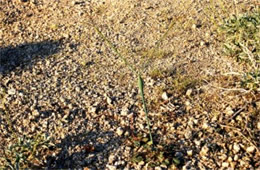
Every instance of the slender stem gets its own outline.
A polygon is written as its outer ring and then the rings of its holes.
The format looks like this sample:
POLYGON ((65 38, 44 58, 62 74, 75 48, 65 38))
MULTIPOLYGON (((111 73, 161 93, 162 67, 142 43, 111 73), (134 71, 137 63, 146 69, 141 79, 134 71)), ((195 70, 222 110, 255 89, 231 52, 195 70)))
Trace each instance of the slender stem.
POLYGON ((100 32, 98 28, 94 26, 94 27, 96 31, 108 44, 112 49, 120 58, 125 64, 126 65, 128 66, 130 70, 134 73, 136 73, 136 69, 125 59, 117 49, 112 43, 109 39, 105 38, 107 37, 103 35, 101 31, 100 32))
POLYGON ((151 132, 151 128, 150 121, 148 116, 148 112, 145 100, 143 88, 144 86, 143 80, 140 74, 138 74, 138 84, 140 92, 140 94, 142 99, 144 111, 146 115, 146 121, 148 125, 150 140, 152 143, 153 146, 153 140, 151 132))

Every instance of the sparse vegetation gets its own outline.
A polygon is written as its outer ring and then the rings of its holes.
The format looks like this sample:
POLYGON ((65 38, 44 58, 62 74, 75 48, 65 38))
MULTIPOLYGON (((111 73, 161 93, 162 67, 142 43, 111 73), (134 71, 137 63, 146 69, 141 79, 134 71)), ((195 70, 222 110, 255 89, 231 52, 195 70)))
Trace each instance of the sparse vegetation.
MULTIPOLYGON (((102 16, 119 28, 129 24, 129 29, 137 28, 126 22, 132 18, 124 16, 115 22, 106 14, 110 9, 109 3, 102 3, 93 8, 91 14, 86 11, 78 13, 81 17, 86 14, 91 23, 87 31, 94 29, 99 36, 125 65, 118 64, 115 68, 119 70, 125 66, 129 68, 131 76, 135 77, 141 99, 140 106, 136 101, 135 91, 114 94, 115 88, 124 84, 129 84, 129 75, 122 71, 116 75, 117 79, 110 77, 104 80, 99 77, 107 70, 103 68, 105 62, 98 66, 99 61, 96 56, 109 60, 107 52, 100 42, 90 42, 87 47, 87 55, 61 63, 57 61, 59 71, 53 74, 48 72, 46 78, 56 76, 63 72, 69 71, 70 66, 76 59, 79 65, 70 72, 71 76, 69 82, 65 78, 67 74, 47 82, 61 88, 54 93, 62 93, 62 90, 68 90, 69 99, 62 98, 48 100, 46 96, 38 92, 47 92, 42 89, 37 92, 40 96, 34 97, 38 101, 24 110, 30 114, 36 105, 43 103, 39 110, 43 108, 47 110, 41 115, 51 115, 46 122, 50 123, 56 117, 65 121, 66 123, 58 123, 53 126, 55 130, 64 128, 68 122, 66 118, 75 119, 76 124, 80 124, 74 132, 78 133, 83 124, 97 124, 96 128, 101 131, 103 125, 112 129, 109 138, 115 133, 121 139, 125 140, 124 144, 130 149, 128 157, 121 157, 125 162, 120 168, 127 164, 132 168, 137 166, 149 168, 161 167, 174 169, 191 166, 213 169, 217 167, 236 169, 248 165, 251 169, 259 167, 258 149, 259 129, 258 119, 260 107, 259 99, 260 81, 260 10, 256 9, 245 12, 239 9, 237 5, 247 9, 246 5, 227 2, 221 0, 199 1, 183 1, 176 3, 179 11, 171 16, 171 11, 166 7, 157 13, 150 16, 149 9, 156 10, 157 5, 149 5, 139 2, 132 8, 145 8, 148 14, 140 23, 144 23, 153 17, 160 20, 158 30, 148 24, 143 26, 150 28, 141 34, 149 34, 149 29, 154 30, 161 35, 160 39, 151 38, 152 42, 148 43, 150 36, 130 37, 139 32, 132 32, 125 37, 121 37, 121 32, 114 34, 114 30, 100 22, 94 20, 90 14, 102 16), (221 74, 232 67, 234 63, 242 67, 244 72, 233 72, 227 76, 221 74), (87 81, 95 83, 95 88, 83 92, 85 85, 87 81), (149 87, 154 89, 144 89, 146 76, 154 80, 149 87), (220 63, 227 60, 215 60, 214 57, 221 57, 233 61, 222 67, 220 63), (85 75, 78 73, 89 69, 91 76, 85 81, 85 75), (122 102, 129 95, 132 99, 131 104, 122 102), (119 121, 103 123, 98 121, 114 119, 119 121), (105 84, 99 92, 94 91, 102 86, 95 82, 101 82, 105 84), (140 107, 144 110, 142 118, 138 117, 140 107), (215 166, 203 165, 201 160, 215 166), (159 68, 152 66, 152 62, 159 64, 159 68), (84 60, 89 54, 93 54, 89 60, 84 60), (140 42, 147 43, 148 47, 143 47, 140 42), (219 49, 219 45, 223 45, 223 54, 219 49), (234 141, 239 143, 234 150, 234 141), (78 100, 73 99, 76 95, 80 96, 78 100), (120 40, 127 40, 122 45, 120 40), (99 75, 94 70, 101 70, 99 75), (222 82, 226 87, 219 87, 222 82), (69 88, 62 89, 62 84, 69 88), (133 46, 126 47, 127 42, 133 46), (242 94, 240 88, 247 93, 242 94), (91 117, 88 121, 81 120, 91 117), (108 89, 108 94, 102 94, 108 89), (137 43, 130 43, 136 39, 137 43), (152 110, 148 110, 146 103, 152 110), (88 50, 94 46, 93 51, 88 50), (165 63, 169 61, 174 63, 165 63)), ((9 94, 8 89, 0 88, 0 121, 10 134, 0 155, 0 169, 11 169, 42 168, 48 151, 55 146, 52 138, 45 133, 34 134, 30 136, 17 133, 11 117, 17 113, 8 111, 6 98, 9 94)), ((61 165, 67 159, 75 160, 82 159, 82 167, 91 165, 95 160, 90 157, 109 145, 108 141, 102 141, 98 131, 90 145, 86 139, 78 139, 67 141, 74 144, 66 144, 66 134, 60 135, 55 142, 65 139, 60 145, 68 146, 66 152, 72 151, 75 145, 74 153, 63 159, 59 160, 61 165), (101 147, 93 145, 98 141, 103 142, 101 147)), ((76 37, 71 37, 72 31, 65 35, 69 41, 73 39, 85 45, 89 35, 80 36, 85 33, 83 28, 79 28, 76 37)), ((48 29, 53 32, 66 31, 62 24, 51 23, 48 29)), ((29 95, 23 98, 25 94, 21 93, 9 100, 15 107, 21 103, 17 102, 13 104, 12 100, 26 100, 29 95)), ((37 75, 31 78, 41 77, 45 68, 38 65, 34 69, 37 75)), ((74 53, 72 44, 67 44, 68 59, 74 53)), ((65 133, 71 132, 75 125, 71 125, 65 133)), ((61 60, 57 55, 53 54, 53 60, 61 60)), ((58 156, 63 157, 65 153, 61 152, 58 156)), ((49 63, 47 68, 55 67, 49 63)), ((42 88, 48 85, 42 83, 42 88)), ((127 13, 130 17, 133 13, 127 13)), ((74 27, 73 23, 69 29, 74 27)), ((26 75, 25 79, 31 76, 26 75)))
POLYGON ((164 165, 167 167, 175 168, 183 163, 183 160, 179 157, 175 155, 174 151, 173 146, 169 145, 163 145, 157 144, 155 148, 149 143, 149 139, 140 133, 135 136, 131 136, 133 137, 128 141, 129 146, 133 146, 134 148, 134 153, 132 158, 131 159, 132 162, 137 164, 142 163, 146 164, 149 168, 153 168, 157 166, 164 165))
POLYGON ((1 168, 19 169, 34 168, 39 167, 41 166, 40 161, 44 155, 42 154, 46 154, 46 151, 49 150, 49 147, 54 146, 51 142, 50 138, 43 134, 39 134, 30 138, 29 138, 25 136, 19 137, 16 139, 14 139, 15 143, 10 144, 8 147, 3 150, 4 154, 0 158, 4 163, 4 167, 0 167, 1 168))
POLYGON ((175 78, 174 78, 172 82, 173 86, 172 89, 175 93, 179 94, 183 94, 190 88, 194 88, 197 84, 198 86, 200 82, 201 81, 197 78, 190 77, 186 75, 177 74, 175 78))
POLYGON ((259 31, 260 23, 260 12, 253 12, 255 13, 241 14, 237 16, 233 16, 230 18, 225 20, 225 22, 221 27, 220 32, 222 32, 225 36, 224 50, 225 54, 229 55, 229 56, 233 57, 239 61, 244 61, 250 63, 250 65, 254 66, 258 63, 260 62, 260 29, 259 31))
POLYGON ((229 56, 234 57, 238 62, 242 62, 247 64, 246 69, 250 71, 245 72, 241 82, 242 87, 251 90, 255 90, 259 91, 259 81, 260 77, 259 73, 260 53, 260 11, 257 11, 244 14, 240 14, 237 16, 233 16, 225 20, 224 24, 220 28, 220 33, 224 34, 225 37, 224 42, 224 53, 229 56))

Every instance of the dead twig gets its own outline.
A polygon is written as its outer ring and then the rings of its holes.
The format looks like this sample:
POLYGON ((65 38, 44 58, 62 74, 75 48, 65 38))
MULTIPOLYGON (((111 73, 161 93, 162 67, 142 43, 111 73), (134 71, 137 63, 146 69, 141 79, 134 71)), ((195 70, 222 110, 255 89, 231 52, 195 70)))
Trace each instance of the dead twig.
POLYGON ((219 124, 221 127, 226 128, 232 129, 238 134, 241 136, 248 142, 253 146, 255 147, 258 152, 259 152, 259 148, 255 145, 257 144, 255 144, 242 133, 241 130, 235 127, 230 126, 221 124, 219 124))
POLYGON ((245 106, 241 108, 232 115, 228 120, 229 122, 231 120, 241 113, 247 106, 246 104, 245 106))

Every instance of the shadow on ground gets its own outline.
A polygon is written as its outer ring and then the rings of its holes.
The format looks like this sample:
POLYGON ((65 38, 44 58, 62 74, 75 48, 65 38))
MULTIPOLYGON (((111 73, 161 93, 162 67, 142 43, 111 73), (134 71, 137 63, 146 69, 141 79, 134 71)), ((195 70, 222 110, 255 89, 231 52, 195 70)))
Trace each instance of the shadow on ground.
POLYGON ((61 42, 60 40, 56 41, 48 40, 49 41, 45 41, 34 43, 27 43, 16 46, 11 46, 3 47, 5 48, 0 47, 0 74, 7 74, 19 67, 23 69, 27 68, 31 66, 37 61, 46 57, 54 54, 59 52, 61 48, 60 49, 61 42))
POLYGON ((80 168, 87 167, 91 169, 105 169, 108 159, 109 154, 119 147, 122 142, 119 138, 115 136, 114 132, 110 131, 102 131, 100 130, 83 133, 80 133, 74 136, 70 135, 67 136, 58 144, 54 147, 60 149, 60 152, 55 156, 49 156, 47 159, 47 164, 43 167, 47 167, 49 169, 55 169, 80 168), (69 150, 78 150, 71 153, 69 154, 69 150), (98 140, 102 138, 102 141, 98 140))

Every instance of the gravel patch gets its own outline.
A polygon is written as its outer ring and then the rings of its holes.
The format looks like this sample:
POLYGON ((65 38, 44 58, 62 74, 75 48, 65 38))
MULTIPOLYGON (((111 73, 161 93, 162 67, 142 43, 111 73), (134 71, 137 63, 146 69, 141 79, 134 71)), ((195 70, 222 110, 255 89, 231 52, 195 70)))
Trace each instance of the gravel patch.
MULTIPOLYGON (((58 1, 36 0, 20 1, 0 1, 0 144, 1 148, 0 155, 4 155, 6 147, 17 142, 17 137, 26 137, 31 139, 39 134, 50 138, 50 146, 35 153, 37 158, 29 166, 33 168, 60 169, 76 168, 81 169, 143 169, 149 167, 150 162, 144 159, 136 162, 132 159, 136 153, 147 153, 141 140, 148 138, 148 129, 137 87, 137 77, 131 73, 98 35, 91 26, 88 14, 92 15, 98 27, 118 48, 127 58, 132 63, 142 70, 145 83, 145 94, 148 104, 153 136, 158 150, 169 157, 174 164, 167 165, 161 162, 153 169, 256 169, 260 167, 259 141, 260 137, 259 118, 260 102, 259 93, 247 93, 228 91, 217 87, 233 88, 232 83, 221 73, 241 71, 245 69, 230 58, 223 56, 218 52, 220 45, 215 34, 208 29, 209 25, 202 20, 206 18, 200 11, 200 3, 194 0, 188 12, 182 9, 186 4, 169 1, 140 1, 134 0, 120 1, 62 0, 58 1), (175 18, 179 23, 161 44, 160 49, 164 53, 159 53, 154 56, 149 56, 150 51, 175 18), (186 26, 185 21, 194 23, 186 26)), ((0 164, 7 167, 6 162, 0 158, 0 164)))

